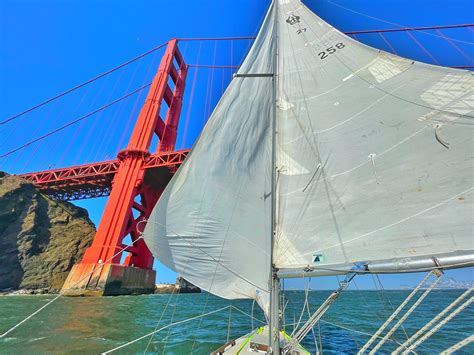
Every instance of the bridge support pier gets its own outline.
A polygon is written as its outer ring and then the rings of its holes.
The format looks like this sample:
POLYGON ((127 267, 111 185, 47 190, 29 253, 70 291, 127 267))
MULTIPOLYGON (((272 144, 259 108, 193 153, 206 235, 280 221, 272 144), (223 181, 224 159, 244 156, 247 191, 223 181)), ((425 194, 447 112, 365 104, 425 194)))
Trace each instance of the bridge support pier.
POLYGON ((62 289, 63 294, 73 296, 93 296, 150 293, 155 289, 155 272, 152 268, 154 259, 137 229, 143 230, 144 226, 141 222, 147 220, 153 208, 173 173, 168 167, 153 169, 145 169, 145 164, 150 155, 150 151, 154 149, 157 153, 169 152, 174 150, 188 66, 184 62, 175 39, 169 42, 144 104, 141 110, 127 148, 118 154, 120 164, 112 183, 112 188, 101 220, 92 244, 85 252, 81 263, 74 265, 62 289), (133 244, 126 246, 123 241, 129 235, 133 244), (154 136, 158 137, 156 147, 150 148, 154 136), (167 112, 164 120, 160 117, 163 111, 167 112), (126 258, 121 257, 123 252, 129 253, 126 258))
POLYGON ((145 269, 137 267, 117 264, 82 264, 75 264, 62 288, 63 295, 70 296, 104 296, 117 295, 146 294, 153 293, 155 289, 155 284, 156 272, 151 269, 145 269))

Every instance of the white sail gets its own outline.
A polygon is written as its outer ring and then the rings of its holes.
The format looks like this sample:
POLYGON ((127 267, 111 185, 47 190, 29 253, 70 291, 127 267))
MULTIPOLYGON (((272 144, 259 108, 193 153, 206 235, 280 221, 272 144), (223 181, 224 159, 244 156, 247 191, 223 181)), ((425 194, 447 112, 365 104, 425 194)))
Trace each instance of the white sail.
POLYGON ((473 75, 469 72, 421 64, 370 48, 347 37, 317 17, 297 0, 279 0, 270 9, 258 36, 239 74, 268 74, 234 78, 184 164, 168 185, 148 221, 144 237, 151 251, 163 263, 203 289, 226 298, 255 298, 262 304, 268 299, 271 250, 272 115, 276 107, 276 189, 277 224, 273 260, 277 268, 296 269, 318 266, 331 270, 331 266, 393 259, 401 261, 397 271, 404 271, 405 260, 468 253, 472 263, 473 161, 473 75), (273 26, 274 6, 278 6, 277 32, 278 60, 276 103, 273 97, 273 79, 267 75, 273 72, 273 26))
POLYGON ((225 298, 254 298, 267 309, 270 270, 271 208, 271 156, 272 146, 271 124, 274 111, 273 79, 271 75, 274 69, 273 30, 273 13, 270 8, 255 42, 239 71, 238 75, 255 74, 267 74, 262 76, 235 77, 218 104, 187 159, 168 185, 152 213, 146 227, 144 237, 149 248, 162 263, 181 274, 184 278, 203 289, 225 298))
POLYGON ((277 105, 278 139, 278 190, 279 222, 274 258, 277 267, 291 269, 313 267, 329 268, 336 265, 392 259, 407 260, 421 256, 434 257, 468 252, 473 263, 473 171, 474 78, 471 72, 439 67, 415 62, 368 47, 351 39, 320 19, 297 0, 280 0, 278 24, 279 42, 279 101, 285 105, 277 105))

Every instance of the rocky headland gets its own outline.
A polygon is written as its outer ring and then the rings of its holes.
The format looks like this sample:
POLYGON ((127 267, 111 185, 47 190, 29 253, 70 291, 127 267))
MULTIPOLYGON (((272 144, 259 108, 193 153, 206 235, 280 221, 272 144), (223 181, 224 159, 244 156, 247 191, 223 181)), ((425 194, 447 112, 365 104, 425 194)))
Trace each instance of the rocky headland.
POLYGON ((73 265, 81 259, 86 248, 91 244, 96 228, 89 218, 86 210, 67 202, 57 201, 43 194, 30 183, 17 177, 0 172, 0 292, 11 292, 32 294, 39 293, 55 293, 59 291, 73 265))

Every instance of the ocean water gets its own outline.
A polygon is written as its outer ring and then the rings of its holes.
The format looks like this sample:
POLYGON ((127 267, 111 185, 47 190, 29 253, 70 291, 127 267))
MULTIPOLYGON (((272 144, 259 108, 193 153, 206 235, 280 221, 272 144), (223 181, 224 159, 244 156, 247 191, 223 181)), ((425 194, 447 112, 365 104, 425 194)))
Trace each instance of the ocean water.
MULTIPOLYGON (((252 314, 252 302, 247 300, 225 300, 206 293, 198 294, 129 296, 94 298, 60 298, 0 341, 0 354, 96 354, 112 349, 171 323, 180 321, 231 305, 248 314, 252 314)), ((364 344, 392 312, 408 295, 408 291, 345 291, 323 318, 320 328, 324 354, 353 354, 364 344)), ((256 304, 253 321, 249 316, 234 309, 228 309, 197 319, 170 327, 115 352, 117 354, 190 354, 207 354, 225 343, 228 336, 232 339, 244 335, 259 325, 264 316, 256 304)), ((388 353, 396 347, 396 342, 401 342, 435 316, 447 305, 464 291, 460 290, 440 290, 432 292, 406 321, 403 328, 394 334, 381 353, 388 353)), ((474 307, 471 305, 418 348, 417 354, 435 354, 474 333, 474 307)), ((53 296, 0 296, 0 333, 4 332, 53 298, 53 296)), ((304 291, 286 291, 285 296, 287 303, 285 314, 286 332, 291 333, 293 323, 298 322, 304 300, 304 291)), ((315 310, 330 293, 329 291, 311 291, 309 301, 311 310, 315 310)), ((315 341, 311 332, 302 343, 311 353, 315 353, 315 341)), ((472 343, 458 354, 474 354, 474 347, 472 343)), ((315 326, 315 336, 318 340, 318 328, 315 326)))

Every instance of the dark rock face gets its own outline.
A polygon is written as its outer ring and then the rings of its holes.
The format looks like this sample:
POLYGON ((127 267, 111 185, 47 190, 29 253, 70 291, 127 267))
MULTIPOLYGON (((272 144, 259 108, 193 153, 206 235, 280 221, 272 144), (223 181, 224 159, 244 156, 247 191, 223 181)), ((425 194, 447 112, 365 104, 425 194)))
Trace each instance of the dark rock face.
POLYGON ((73 265, 81 259, 86 248, 91 244, 95 231, 95 227, 88 217, 87 211, 70 203, 56 201, 42 194, 31 184, 17 177, 0 173, 0 290, 10 289, 15 290, 19 289, 38 290, 45 292, 55 292, 59 291, 73 265))
POLYGON ((200 293, 201 291, 201 289, 183 278, 184 277, 179 276, 176 281, 176 285, 177 283, 179 290, 180 288, 180 293, 200 293))
POLYGON ((180 276, 178 276, 175 284, 164 284, 156 285, 155 294, 161 294, 174 293, 174 292, 183 294, 184 293, 201 293, 201 289, 191 283, 180 276))

